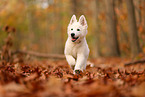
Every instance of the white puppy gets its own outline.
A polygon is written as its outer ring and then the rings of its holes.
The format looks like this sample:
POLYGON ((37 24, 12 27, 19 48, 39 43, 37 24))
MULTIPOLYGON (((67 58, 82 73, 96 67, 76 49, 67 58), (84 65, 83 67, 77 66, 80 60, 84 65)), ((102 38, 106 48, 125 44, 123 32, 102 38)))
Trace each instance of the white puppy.
POLYGON ((87 59, 89 55, 89 50, 85 36, 86 36, 87 32, 87 26, 88 28, 87 22, 83 14, 81 17, 80 16, 78 23, 76 17, 77 16, 73 15, 68 26, 67 32, 68 34, 68 38, 65 45, 65 49, 64 54, 65 52, 66 59, 68 63, 74 71, 74 73, 79 74, 81 70, 82 72, 86 69, 86 67, 87 59))

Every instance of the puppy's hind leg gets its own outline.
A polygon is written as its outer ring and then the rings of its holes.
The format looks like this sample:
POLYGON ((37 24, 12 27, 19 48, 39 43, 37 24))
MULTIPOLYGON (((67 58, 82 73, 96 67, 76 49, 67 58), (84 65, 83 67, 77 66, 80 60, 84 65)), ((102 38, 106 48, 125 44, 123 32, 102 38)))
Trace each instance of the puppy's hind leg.
POLYGON ((76 61, 75 63, 75 58, 73 56, 69 55, 65 55, 66 57, 66 59, 71 68, 74 70, 75 65, 76 61))

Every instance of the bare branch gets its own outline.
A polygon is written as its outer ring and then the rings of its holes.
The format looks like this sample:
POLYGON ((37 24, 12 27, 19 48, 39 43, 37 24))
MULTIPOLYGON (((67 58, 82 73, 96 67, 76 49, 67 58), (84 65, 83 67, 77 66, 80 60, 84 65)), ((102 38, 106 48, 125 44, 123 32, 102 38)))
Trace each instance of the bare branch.
MULTIPOLYGON (((65 56, 61 54, 51 54, 41 53, 32 51, 28 51, 16 50, 18 51, 13 51, 12 54, 15 54, 20 53, 28 55, 37 57, 46 58, 59 59, 65 59, 65 56)), ((1 55, 1 50, 0 53, 1 55)))
POLYGON ((140 63, 145 63, 145 59, 141 59, 139 60, 138 60, 130 62, 124 64, 125 66, 134 65, 140 63))

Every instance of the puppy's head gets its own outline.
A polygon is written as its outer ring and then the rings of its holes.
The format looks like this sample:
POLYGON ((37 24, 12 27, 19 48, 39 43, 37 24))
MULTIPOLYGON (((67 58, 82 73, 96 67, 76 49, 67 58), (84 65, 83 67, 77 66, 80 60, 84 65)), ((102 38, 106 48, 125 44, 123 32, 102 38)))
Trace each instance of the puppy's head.
POLYGON ((78 23, 75 15, 73 15, 68 26, 68 30, 67 33, 68 31, 68 36, 71 40, 73 42, 81 41, 81 39, 82 39, 86 36, 87 32, 87 26, 88 28, 87 22, 84 16, 85 15, 80 16, 78 23))

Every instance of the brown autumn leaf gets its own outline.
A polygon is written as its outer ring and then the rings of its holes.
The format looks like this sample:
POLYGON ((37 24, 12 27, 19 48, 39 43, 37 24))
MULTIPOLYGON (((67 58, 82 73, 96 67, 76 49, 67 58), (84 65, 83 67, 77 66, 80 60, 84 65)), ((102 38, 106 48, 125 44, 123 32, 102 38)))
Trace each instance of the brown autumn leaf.
POLYGON ((24 77, 24 81, 29 81, 33 80, 38 76, 37 73, 35 73, 31 74, 31 75, 26 77, 25 79, 24 77))

